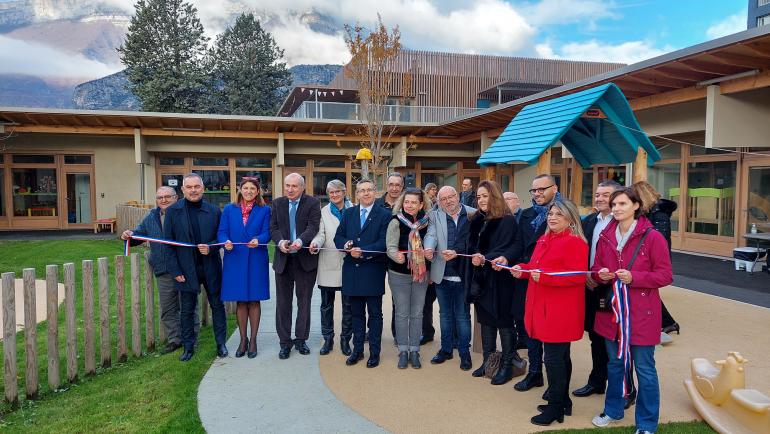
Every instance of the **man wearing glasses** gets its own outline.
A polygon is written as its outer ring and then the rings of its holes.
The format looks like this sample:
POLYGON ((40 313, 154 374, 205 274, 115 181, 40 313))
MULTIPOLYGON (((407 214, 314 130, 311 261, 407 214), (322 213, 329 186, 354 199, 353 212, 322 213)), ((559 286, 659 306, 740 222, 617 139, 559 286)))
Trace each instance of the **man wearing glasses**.
MULTIPOLYGON (((173 277, 168 272, 166 245, 156 243, 150 243, 150 253, 149 262, 156 277, 161 314, 161 321, 167 333, 167 345, 161 350, 162 354, 170 353, 181 347, 180 324, 180 302, 179 293, 175 287, 173 277)), ((167 208, 177 202, 177 196, 173 187, 163 186, 156 190, 156 207, 150 211, 134 230, 126 230, 121 234, 121 239, 128 240, 131 246, 141 245, 144 241, 129 239, 134 235, 138 235, 155 238, 163 238, 163 227, 165 220, 167 208)), ((197 336, 200 325, 196 310, 194 322, 197 336)))

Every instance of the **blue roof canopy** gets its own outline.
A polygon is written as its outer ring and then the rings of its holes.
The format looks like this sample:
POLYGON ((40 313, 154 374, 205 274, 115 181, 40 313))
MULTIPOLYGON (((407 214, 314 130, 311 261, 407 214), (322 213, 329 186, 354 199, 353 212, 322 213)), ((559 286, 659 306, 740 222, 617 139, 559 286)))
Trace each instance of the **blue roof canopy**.
POLYGON ((638 148, 642 147, 648 154, 648 165, 660 159, 660 154, 639 125, 622 91, 612 82, 590 89, 525 106, 477 161, 481 166, 510 163, 535 163, 544 151, 560 141, 584 169, 596 164, 618 165, 635 161, 638 148), (599 109, 604 117, 584 117, 588 109, 599 109))

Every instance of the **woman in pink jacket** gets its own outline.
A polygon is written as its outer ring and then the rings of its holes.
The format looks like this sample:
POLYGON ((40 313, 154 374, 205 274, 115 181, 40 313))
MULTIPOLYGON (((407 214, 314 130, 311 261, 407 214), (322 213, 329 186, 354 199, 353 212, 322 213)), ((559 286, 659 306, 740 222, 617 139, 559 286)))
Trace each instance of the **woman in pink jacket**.
POLYGON ((594 326, 596 332, 605 338, 609 356, 608 371, 608 381, 603 412, 593 418, 593 425, 604 427, 623 418, 624 414, 624 397, 630 385, 625 385, 626 371, 634 367, 638 381, 638 392, 635 418, 637 434, 654 433, 658 424, 660 401, 659 387, 654 357, 654 348, 660 341, 661 305, 659 288, 668 285, 672 282, 671 264, 666 240, 642 214, 640 197, 632 187, 614 191, 610 199, 614 220, 601 232, 597 245, 592 278, 602 284, 596 290, 611 287, 613 291, 609 310, 597 310, 594 326))

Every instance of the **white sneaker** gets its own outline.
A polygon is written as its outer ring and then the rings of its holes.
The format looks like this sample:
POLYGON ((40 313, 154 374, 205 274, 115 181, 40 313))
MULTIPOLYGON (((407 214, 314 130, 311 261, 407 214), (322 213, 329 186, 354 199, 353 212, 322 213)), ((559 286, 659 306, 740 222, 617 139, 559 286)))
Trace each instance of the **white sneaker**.
POLYGON ((635 434, 655 434, 649 431, 637 429, 635 432, 635 434))
POLYGON ((600 427, 606 427, 609 425, 620 421, 620 419, 615 419, 603 413, 595 416, 592 420, 593 425, 600 427))
POLYGON ((661 340, 660 344, 661 346, 665 346, 669 344, 674 342, 674 340, 672 337, 665 333, 661 332, 661 340))

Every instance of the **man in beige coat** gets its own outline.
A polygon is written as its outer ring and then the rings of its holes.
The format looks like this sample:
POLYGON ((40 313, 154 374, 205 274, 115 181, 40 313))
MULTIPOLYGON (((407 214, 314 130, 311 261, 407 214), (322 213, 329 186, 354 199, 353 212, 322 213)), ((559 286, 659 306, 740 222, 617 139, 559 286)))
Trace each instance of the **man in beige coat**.
MULTIPOLYGON (((321 305, 320 309, 322 334, 324 338, 324 343, 320 350, 320 355, 325 355, 332 351, 334 342, 334 307, 336 292, 341 290, 342 284, 342 269, 344 253, 338 251, 334 243, 334 238, 343 213, 351 204, 346 197, 346 187, 343 182, 335 179, 327 184, 326 190, 330 203, 322 208, 319 231, 310 244, 310 253, 319 255, 317 284, 321 292, 321 305)), ((342 295, 342 328, 340 338, 340 345, 342 353, 348 357, 351 353, 350 341, 352 336, 352 321, 349 297, 342 295)))

